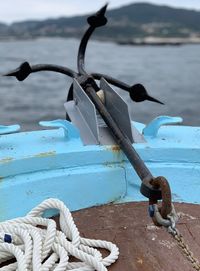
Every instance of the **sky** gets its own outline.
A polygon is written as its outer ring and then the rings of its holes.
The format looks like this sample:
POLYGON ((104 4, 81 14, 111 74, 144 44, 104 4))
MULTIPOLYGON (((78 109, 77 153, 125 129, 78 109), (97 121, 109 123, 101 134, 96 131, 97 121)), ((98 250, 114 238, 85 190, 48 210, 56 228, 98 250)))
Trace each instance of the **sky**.
POLYGON ((14 21, 21 21, 29 19, 37 19, 37 20, 49 18, 56 18, 62 16, 71 16, 81 14, 85 14, 90 13, 95 11, 107 2, 109 2, 109 8, 113 8, 125 5, 136 2, 148 2, 158 4, 163 4, 175 7, 181 7, 193 9, 200 10, 200 0, 144 0, 112 0, 108 1, 104 0, 0 0, 0 22, 10 23, 14 21))

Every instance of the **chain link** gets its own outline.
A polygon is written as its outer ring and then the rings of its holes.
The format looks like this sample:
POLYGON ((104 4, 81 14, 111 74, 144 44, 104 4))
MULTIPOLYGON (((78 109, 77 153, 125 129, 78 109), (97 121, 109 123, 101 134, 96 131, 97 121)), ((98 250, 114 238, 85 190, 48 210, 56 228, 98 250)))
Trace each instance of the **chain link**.
POLYGON ((195 258, 192 251, 190 250, 183 237, 178 230, 174 227, 170 227, 172 226, 168 227, 168 231, 174 238, 177 242, 179 247, 182 249, 183 253, 186 257, 191 263, 193 268, 198 271, 200 271, 200 264, 198 260, 198 259, 195 258))
POLYGON ((188 260, 192 265, 192 266, 196 271, 200 271, 200 262, 194 257, 193 253, 185 242, 185 241, 182 235, 176 227, 176 223, 178 222, 179 217, 175 210, 173 203, 171 213, 167 215, 167 219, 163 219, 159 211, 157 204, 154 204, 153 207, 153 212, 154 212, 153 216, 158 224, 165 227, 167 230, 169 234, 171 234, 176 241, 178 245, 181 249, 188 260))

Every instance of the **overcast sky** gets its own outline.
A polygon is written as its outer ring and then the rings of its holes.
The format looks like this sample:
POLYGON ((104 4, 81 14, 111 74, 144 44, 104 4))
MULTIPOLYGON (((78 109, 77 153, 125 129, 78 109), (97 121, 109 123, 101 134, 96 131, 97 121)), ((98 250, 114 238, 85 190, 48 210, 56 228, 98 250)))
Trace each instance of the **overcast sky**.
MULTIPOLYGON (((63 16, 70 16, 78 14, 83 14, 94 11, 100 7, 108 1, 105 0, 0 0, 0 21, 9 23, 15 21, 19 21, 29 19, 42 19, 63 16)), ((109 0, 109 8, 117 7, 131 3, 136 2, 149 2, 159 4, 163 4, 178 7, 184 7, 192 9, 196 9, 200 10, 200 0, 154 0, 150 1, 146 0, 109 0)))

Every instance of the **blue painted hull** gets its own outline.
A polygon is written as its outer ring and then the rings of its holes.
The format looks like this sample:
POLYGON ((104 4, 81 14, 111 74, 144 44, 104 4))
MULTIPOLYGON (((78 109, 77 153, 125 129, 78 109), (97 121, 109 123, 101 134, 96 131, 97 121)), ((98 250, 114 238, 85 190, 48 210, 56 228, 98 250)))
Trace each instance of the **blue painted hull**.
MULTIPOLYGON (((71 210, 76 210, 96 205, 105 204, 111 202, 117 202, 140 201, 146 199, 139 193, 140 185, 140 181, 127 159, 117 146, 102 146, 96 145, 84 146, 80 138, 74 135, 65 137, 62 129, 20 133, 0 136, 0 220, 3 220, 25 215, 27 212, 46 198, 55 197, 65 202, 71 210)), ((146 143, 133 144, 135 148, 155 176, 164 175, 168 180, 172 190, 174 200, 181 202, 200 203, 200 128, 196 127, 172 126, 163 126, 156 137, 146 136, 146 143)), ((141 133, 145 125, 139 123, 134 123, 135 126, 141 133)))

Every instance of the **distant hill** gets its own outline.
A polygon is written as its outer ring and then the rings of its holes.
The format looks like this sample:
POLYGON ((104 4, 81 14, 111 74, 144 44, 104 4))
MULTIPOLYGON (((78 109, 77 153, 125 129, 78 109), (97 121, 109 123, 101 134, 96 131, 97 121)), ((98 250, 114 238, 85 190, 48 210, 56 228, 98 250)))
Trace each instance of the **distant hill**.
MULTIPOLYGON (((137 39, 142 39, 151 37, 158 38, 200 38, 200 11, 173 8, 166 6, 161 6, 145 3, 136 3, 107 11, 108 23, 103 29, 98 29, 95 35, 96 38, 104 40, 125 41, 131 41, 137 39)), ((55 19, 49 19, 41 21, 27 21, 15 23, 10 25, 0 24, 0 38, 12 37, 17 38, 32 38, 44 36, 53 37, 57 36, 66 37, 78 37, 80 38, 86 26, 86 20, 87 16, 77 16, 73 17, 66 17, 55 19)))
POLYGON ((8 30, 8 26, 5 24, 0 22, 0 35, 3 31, 3 34, 5 31, 5 34, 8 30))

